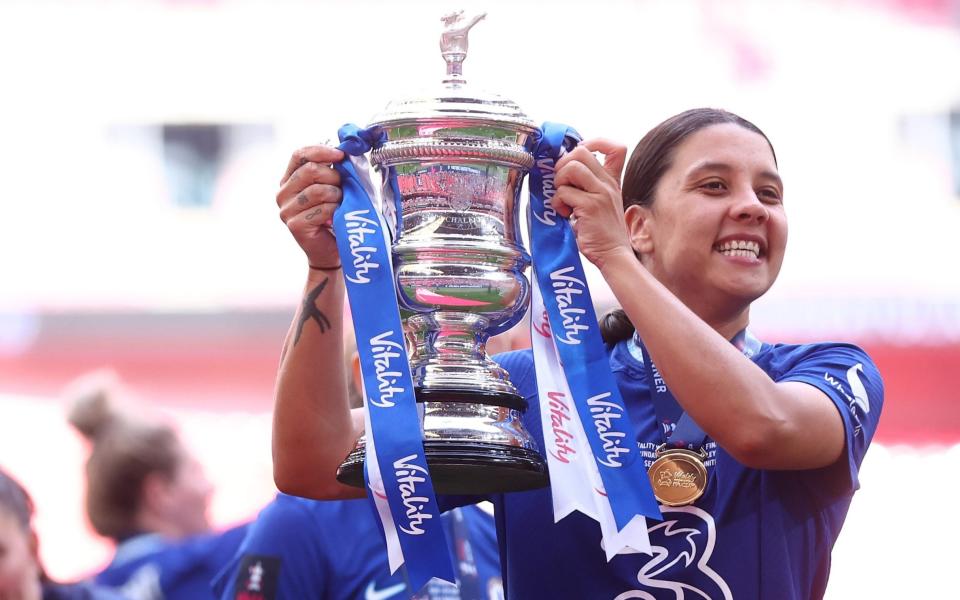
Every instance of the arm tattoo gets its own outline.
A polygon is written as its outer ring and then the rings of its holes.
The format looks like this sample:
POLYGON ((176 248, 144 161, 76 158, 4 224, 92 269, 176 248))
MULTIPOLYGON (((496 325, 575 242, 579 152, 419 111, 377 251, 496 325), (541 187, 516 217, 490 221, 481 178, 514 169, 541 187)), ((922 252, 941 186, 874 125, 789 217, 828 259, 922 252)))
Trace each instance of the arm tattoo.
POLYGON ((313 290, 308 293, 304 299, 294 341, 294 346, 298 343, 302 333, 305 324, 310 320, 316 321, 320 328, 320 333, 325 333, 331 326, 328 319, 316 306, 316 301, 329 281, 329 277, 316 286, 313 290))

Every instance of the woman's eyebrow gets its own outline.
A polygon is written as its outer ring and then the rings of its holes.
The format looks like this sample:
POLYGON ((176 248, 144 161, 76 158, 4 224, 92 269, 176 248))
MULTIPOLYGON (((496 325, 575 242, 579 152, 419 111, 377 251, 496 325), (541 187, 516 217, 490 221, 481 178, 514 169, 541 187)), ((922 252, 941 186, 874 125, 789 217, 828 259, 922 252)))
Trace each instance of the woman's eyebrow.
POLYGON ((686 178, 692 178, 697 176, 704 172, 715 171, 721 171, 728 172, 732 170, 732 166, 727 163, 712 161, 706 161, 694 165, 686 174, 686 178))
MULTIPOLYGON (((705 172, 717 171, 724 172, 729 172, 733 170, 733 166, 726 162, 710 161, 695 164, 687 173, 686 178, 694 178, 705 172)), ((778 186, 782 191, 783 187, 783 182, 777 171, 765 170, 758 174, 760 178, 770 180, 778 186)))
POLYGON ((760 173, 760 178, 770 180, 782 191, 784 187, 783 182, 781 178, 777 172, 771 171, 766 170, 760 173))

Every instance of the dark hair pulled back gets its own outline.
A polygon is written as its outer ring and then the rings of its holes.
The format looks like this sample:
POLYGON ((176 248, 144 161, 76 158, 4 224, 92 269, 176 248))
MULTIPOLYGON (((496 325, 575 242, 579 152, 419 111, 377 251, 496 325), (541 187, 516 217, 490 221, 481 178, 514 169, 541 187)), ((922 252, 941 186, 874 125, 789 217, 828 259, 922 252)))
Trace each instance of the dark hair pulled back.
MULTIPOLYGON (((625 168, 622 189, 624 210, 634 205, 652 206, 657 186, 663 176, 670 167, 677 147, 692 134, 704 128, 714 125, 731 123, 763 136, 770 147, 776 163, 776 155, 766 135, 754 124, 733 113, 721 109, 697 108, 680 113, 663 121, 648 132, 635 147, 625 168)), ((623 310, 618 308, 608 312, 599 319, 600 330, 605 343, 613 344, 631 337, 635 329, 623 310)))
POLYGON ((71 407, 67 420, 91 442, 91 450, 86 465, 86 484, 85 507, 88 519, 96 532, 111 539, 120 540, 136 532, 139 527, 137 520, 143 501, 143 492, 146 480, 155 473, 172 479, 185 457, 184 450, 177 434, 172 426, 159 420, 142 417, 122 408, 114 398, 116 383, 97 373, 75 384, 69 400, 71 407))

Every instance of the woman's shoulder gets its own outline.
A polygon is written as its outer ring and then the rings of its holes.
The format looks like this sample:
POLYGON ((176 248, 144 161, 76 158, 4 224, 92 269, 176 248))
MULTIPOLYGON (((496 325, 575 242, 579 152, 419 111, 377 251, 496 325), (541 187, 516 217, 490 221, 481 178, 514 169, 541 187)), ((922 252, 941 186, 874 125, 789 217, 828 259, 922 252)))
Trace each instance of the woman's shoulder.
POLYGON ((797 379, 805 378, 818 381, 822 379, 827 385, 843 378, 850 380, 853 373, 879 396, 883 395, 883 381, 878 368, 867 352, 862 348, 852 343, 831 341, 796 344, 764 344, 755 360, 774 380, 797 379))
POLYGON ((511 371, 522 368, 533 368, 533 354, 531 349, 526 349, 512 350, 496 354, 491 358, 503 368, 511 371))
POLYGON ((864 349, 854 343, 835 341, 822 341, 820 342, 794 343, 776 343, 772 344, 764 343, 757 357, 758 362, 785 365, 800 363, 815 360, 844 360, 855 359, 873 364, 872 359, 864 349))
POLYGON ((275 522, 280 520, 289 525, 296 525, 309 521, 321 528, 335 522, 352 522, 359 527, 361 521, 375 523, 374 514, 370 511, 367 499, 323 500, 317 500, 293 496, 282 493, 278 493, 275 500, 258 518, 262 520, 266 517, 275 522))
MULTIPOLYGON (((516 385, 536 381, 536 372, 533 351, 529 349, 515 350, 497 354, 493 358, 499 366, 507 371, 512 382, 516 385)), ((620 377, 633 378, 642 377, 642 364, 630 353, 628 340, 604 346, 609 359, 611 370, 620 377)))
POLYGON ((511 381, 518 387, 525 382, 530 381, 535 382, 536 379, 533 353, 531 349, 521 349, 496 354, 492 358, 499 366, 507 372, 511 381))
MULTIPOLYGON (((503 368, 511 372, 528 370, 532 372, 534 369, 534 358, 532 349, 527 348, 525 349, 513 350, 496 354, 492 358, 503 368)), ((629 345, 627 341, 622 341, 614 344, 605 344, 604 349, 611 361, 612 366, 617 366, 621 363, 629 363, 628 358, 630 354, 628 349, 629 345)))

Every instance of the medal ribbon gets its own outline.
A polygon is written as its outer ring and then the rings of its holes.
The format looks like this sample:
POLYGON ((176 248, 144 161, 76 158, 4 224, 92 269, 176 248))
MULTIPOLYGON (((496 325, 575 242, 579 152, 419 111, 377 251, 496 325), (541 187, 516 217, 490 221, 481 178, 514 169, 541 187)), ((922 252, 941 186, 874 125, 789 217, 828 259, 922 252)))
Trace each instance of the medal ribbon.
MULTIPOLYGON (((700 426, 684 411, 666 385, 641 339, 636 333, 632 339, 632 344, 639 350, 646 373, 652 402, 656 413, 662 441, 670 448, 683 448, 697 452, 703 447, 707 436, 700 426)), ((760 350, 761 342, 744 328, 730 341, 750 359, 760 350)))
POLYGON ((369 175, 365 153, 383 143, 386 138, 378 128, 363 130, 354 125, 346 125, 339 130, 340 148, 350 159, 334 165, 342 179, 343 201, 334 214, 333 223, 356 334, 364 390, 367 450, 364 470, 368 496, 377 509, 387 542, 391 572, 405 563, 413 590, 418 590, 433 577, 455 582, 451 558, 423 448, 418 414, 396 295, 387 227, 373 199, 375 195, 369 175))
MULTIPOLYGON (((632 521, 642 523, 644 542, 646 537, 644 516, 660 520, 661 514, 652 490, 637 443, 637 438, 610 369, 577 247, 575 236, 566 219, 560 218, 550 204, 555 189, 553 180, 556 161, 579 142, 579 136, 573 129, 555 123, 545 123, 540 135, 533 140, 534 165, 530 174, 530 226, 535 285, 539 290, 549 322, 552 341, 587 443, 582 445, 583 450, 589 449, 602 486, 597 492, 606 497, 617 530, 622 533, 632 521)), ((612 541, 604 537, 608 557, 620 550, 608 547, 612 541)), ((550 404, 541 398, 541 410, 549 410, 550 404)), ((535 312, 531 321, 536 324, 541 315, 535 312)), ((544 428, 545 440, 551 430, 544 428)), ((559 390, 546 390, 556 394, 559 390)))

